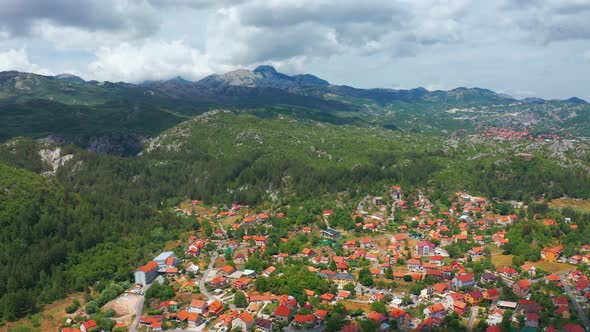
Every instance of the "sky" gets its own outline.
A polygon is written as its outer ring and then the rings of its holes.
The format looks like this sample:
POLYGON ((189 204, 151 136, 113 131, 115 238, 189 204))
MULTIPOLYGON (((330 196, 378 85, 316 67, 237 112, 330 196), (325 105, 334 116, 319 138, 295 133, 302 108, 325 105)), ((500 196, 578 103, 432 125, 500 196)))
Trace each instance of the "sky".
POLYGON ((15 70, 45 74, 73 73, 87 79, 134 82, 180 77, 197 80, 213 73, 222 73, 241 68, 252 69, 261 64, 270 64, 286 74, 310 73, 334 83, 358 87, 450 89, 461 86, 487 88, 519 98, 534 96, 550 99, 577 96, 590 101, 590 0, 241 0, 0 0, 0 70, 15 70))

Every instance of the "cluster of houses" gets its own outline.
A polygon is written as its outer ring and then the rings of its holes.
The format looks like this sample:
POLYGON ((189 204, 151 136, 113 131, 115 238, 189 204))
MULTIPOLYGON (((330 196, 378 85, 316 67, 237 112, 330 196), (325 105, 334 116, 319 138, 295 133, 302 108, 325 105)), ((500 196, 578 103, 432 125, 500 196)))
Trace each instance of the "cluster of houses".
MULTIPOLYGON (((260 273, 242 268, 254 254, 259 256, 276 243, 268 243, 268 235, 248 233, 249 225, 264 223, 270 226, 268 213, 246 214, 230 227, 234 229, 246 227, 246 234, 240 239, 227 239, 227 235, 220 231, 217 235, 223 239, 224 247, 232 256, 233 264, 219 268, 205 280, 207 285, 221 294, 231 289, 242 291, 247 295, 248 306, 245 310, 234 308, 220 296, 214 299, 192 299, 189 305, 166 300, 156 306, 163 314, 141 317, 140 325, 156 331, 161 327, 164 319, 196 327, 213 321, 219 327, 249 330, 271 331, 278 325, 290 324, 295 327, 320 327, 329 314, 329 310, 314 308, 309 302, 302 306, 291 294, 278 295, 257 293, 254 286, 257 278, 267 278, 274 274, 277 266, 291 259, 299 259, 305 262, 308 270, 338 286, 338 290, 320 294, 306 289, 307 298, 316 297, 321 304, 332 305, 341 300, 355 301, 355 295, 346 286, 350 284, 357 287, 359 271, 367 264, 371 276, 376 279, 410 283, 427 281, 427 285, 413 303, 402 305, 397 295, 388 305, 391 310, 387 313, 367 312, 363 317, 377 321, 382 329, 386 329, 394 322, 399 329, 410 330, 444 327, 444 317, 454 312, 461 316, 472 315, 472 308, 481 308, 490 331, 497 331, 507 309, 513 312, 513 318, 523 315, 526 328, 538 328, 544 308, 530 299, 531 289, 538 282, 563 287, 563 279, 554 274, 537 276, 535 268, 526 264, 518 268, 504 267, 477 273, 465 267, 465 263, 490 255, 489 245, 502 246, 509 242, 506 230, 498 229, 519 222, 516 214, 498 216, 491 213, 491 203, 484 198, 472 196, 463 192, 457 193, 450 209, 439 214, 439 218, 430 218, 435 205, 421 192, 413 193, 411 198, 404 197, 401 186, 390 186, 387 199, 392 211, 387 211, 384 197, 378 196, 372 198, 373 212, 368 212, 365 206, 352 214, 358 230, 364 231, 364 237, 354 237, 331 228, 320 229, 315 226, 302 226, 297 231, 306 234, 319 234, 329 242, 303 248, 295 256, 280 252, 271 256, 272 264, 260 273), (468 244, 465 256, 452 259, 443 247, 461 243, 468 244), (418 211, 416 215, 405 220, 395 220, 396 211, 406 214, 410 211, 418 211), (503 297, 502 289, 508 287, 517 298, 517 302, 503 297), (266 306, 272 306, 272 311, 264 316, 260 310, 266 306), (418 314, 414 309, 420 303, 426 305, 418 314), (395 234, 383 235, 393 227, 395 234), (335 246, 341 247, 342 251, 336 254, 335 246), (494 226, 495 234, 487 231, 494 226)), ((179 276, 179 261, 172 252, 164 252, 135 272, 136 283, 148 284, 161 275, 169 277, 179 276)), ((186 244, 185 256, 189 264, 182 264, 182 271, 198 274, 199 266, 189 261, 199 255, 211 240, 191 236, 186 244)), ((559 316, 567 320, 572 315, 573 303, 561 293, 551 294, 551 300, 559 316)), ((590 283, 584 273, 578 271, 567 279, 575 280, 574 289, 579 295, 590 299, 590 283)), ((552 262, 562 261, 563 245, 543 248, 542 259, 552 262)), ((575 265, 590 260, 590 246, 582 246, 580 253, 567 261, 575 265)), ((237 215, 243 205, 234 205, 227 211, 219 212, 215 217, 220 219, 237 215)), ((194 280, 185 280, 177 292, 191 292, 198 286, 194 280)), ((380 300, 389 292, 383 290, 372 293, 371 300, 380 300)), ((324 209, 320 215, 329 222, 334 210, 324 209)), ((358 324, 353 323, 345 327, 343 331, 358 331, 358 324)), ((286 218, 284 213, 278 212, 275 217, 286 218)), ((280 242, 287 243, 289 238, 280 238, 280 242)), ((549 221, 544 224, 549 227, 555 224, 549 221)))

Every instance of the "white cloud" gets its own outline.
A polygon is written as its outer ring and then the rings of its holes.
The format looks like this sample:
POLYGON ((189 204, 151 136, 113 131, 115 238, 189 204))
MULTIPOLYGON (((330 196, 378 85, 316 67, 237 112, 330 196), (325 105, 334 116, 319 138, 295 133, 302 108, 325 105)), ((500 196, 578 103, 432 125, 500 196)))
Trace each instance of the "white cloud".
POLYGON ((48 70, 30 62, 27 52, 24 48, 20 49, 11 49, 1 52, 0 53, 0 71, 15 70, 25 72, 32 72, 47 75, 53 74, 48 70))
POLYGON ((146 80, 169 78, 180 75, 188 79, 198 79, 213 72, 207 56, 188 46, 181 40, 168 42, 147 40, 140 45, 135 45, 124 43, 116 47, 104 47, 99 49, 96 54, 96 60, 89 64, 90 76, 99 80, 135 82, 146 80))
POLYGON ((584 53, 584 57, 586 61, 590 62, 590 50, 588 50, 584 53))

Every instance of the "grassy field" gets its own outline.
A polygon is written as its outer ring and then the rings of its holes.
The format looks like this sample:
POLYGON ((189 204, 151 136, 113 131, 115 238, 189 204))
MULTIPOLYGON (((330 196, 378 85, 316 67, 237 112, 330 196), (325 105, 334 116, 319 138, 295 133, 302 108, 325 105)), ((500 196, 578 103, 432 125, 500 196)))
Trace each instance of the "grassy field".
POLYGON ((493 264, 498 268, 499 268, 512 265, 513 255, 503 255, 500 253, 496 253, 498 254, 492 254, 492 255, 491 259, 493 264))
POLYGON ((341 302, 345 307, 346 309, 351 310, 356 310, 361 309, 367 312, 371 311, 370 310, 371 305, 367 303, 361 303, 344 300, 341 301, 341 302))
POLYGON ((567 264, 554 262, 539 261, 537 262, 526 262, 529 264, 536 267, 548 272, 555 273, 563 273, 568 272, 574 269, 575 269, 575 267, 571 265, 567 264))
POLYGON ((576 210, 584 212, 590 212, 590 200, 579 199, 571 198, 559 198, 561 199, 556 199, 549 202, 548 204, 551 208, 560 209, 566 207, 570 207, 576 210))

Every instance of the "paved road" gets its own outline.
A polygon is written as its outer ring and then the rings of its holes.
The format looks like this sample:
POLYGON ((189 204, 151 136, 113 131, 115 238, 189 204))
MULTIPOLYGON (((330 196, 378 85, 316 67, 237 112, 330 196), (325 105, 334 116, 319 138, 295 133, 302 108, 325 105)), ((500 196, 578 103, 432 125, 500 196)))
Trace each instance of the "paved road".
POLYGON ((578 313, 578 316, 583 323, 585 327, 586 331, 590 331, 590 324, 587 316, 585 312, 581 307, 578 302, 576 298, 572 292, 569 285, 565 280, 564 278, 564 274, 559 274, 560 280, 563 285, 565 290, 567 294, 572 300, 572 302, 574 306, 578 313))
POLYGON ((143 295, 141 295, 141 299, 138 302, 136 306, 136 317, 132 323, 130 327, 130 332, 137 332, 137 328, 139 323, 140 317, 141 319, 145 298, 145 294, 152 284, 148 284, 146 288, 145 287, 143 295))
POLYGON ((472 306, 471 310, 471 314, 467 327, 467 331, 471 332, 472 330, 473 332, 473 326, 478 313, 478 306, 472 306))
MULTIPOLYGON (((205 286, 205 283, 208 278, 208 276, 214 265, 218 257, 218 253, 216 251, 211 258, 210 262, 207 268, 203 273, 202 277, 199 283, 199 287, 202 294, 203 293, 210 300, 220 300, 215 296, 213 295, 208 292, 205 286)), ((223 246, 225 242, 226 241, 220 241, 218 245, 217 250, 220 250, 223 246)))

